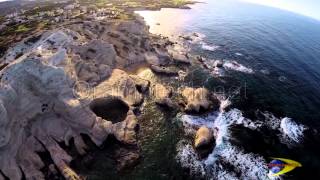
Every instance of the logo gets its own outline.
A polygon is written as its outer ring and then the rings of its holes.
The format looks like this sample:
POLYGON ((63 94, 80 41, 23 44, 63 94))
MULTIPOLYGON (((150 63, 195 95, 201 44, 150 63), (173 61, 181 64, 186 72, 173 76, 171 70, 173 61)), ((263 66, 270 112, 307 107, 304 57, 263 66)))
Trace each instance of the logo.
POLYGON ((281 158, 271 158, 273 159, 268 165, 268 167, 272 176, 279 176, 289 172, 293 170, 297 167, 302 167, 302 165, 298 162, 293 160, 281 158))

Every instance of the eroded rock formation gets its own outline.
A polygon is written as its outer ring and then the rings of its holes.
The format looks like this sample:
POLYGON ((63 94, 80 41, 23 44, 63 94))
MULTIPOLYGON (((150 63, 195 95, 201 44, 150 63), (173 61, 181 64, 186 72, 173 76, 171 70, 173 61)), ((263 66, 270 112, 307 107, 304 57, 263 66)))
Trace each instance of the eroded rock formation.
POLYGON ((197 130, 194 143, 195 148, 197 151, 200 157, 202 158, 206 156, 212 151, 214 144, 214 136, 212 130, 204 126, 202 126, 197 130))
POLYGON ((188 87, 183 89, 181 94, 185 101, 186 102, 185 109, 186 112, 194 112, 198 113, 202 110, 203 111, 209 110, 210 106, 215 102, 211 101, 211 96, 208 90, 204 88, 192 88, 188 87))
POLYGON ((171 100, 172 92, 172 88, 170 87, 165 87, 164 85, 157 83, 158 84, 154 84, 152 87, 153 96, 155 97, 155 102, 159 105, 171 108, 176 108, 176 104, 171 100))
POLYGON ((112 123, 96 116, 87 106, 82 106, 82 104, 78 99, 74 98, 72 86, 72 81, 66 74, 63 69, 48 65, 43 59, 34 57, 35 58, 28 58, 12 64, 5 68, 2 74, 0 95, 1 93, 1 123, 0 156, 1 160, 0 168, 4 174, 12 179, 21 179, 22 174, 21 169, 28 179, 44 179, 43 175, 39 170, 44 165, 36 152, 47 150, 50 154, 53 161, 60 171, 65 177, 76 176, 68 166, 72 158, 59 146, 57 142, 63 142, 68 145, 70 138, 77 139, 75 144, 78 151, 82 153, 84 148, 80 135, 81 133, 88 134, 97 145, 100 145, 104 140, 112 131, 113 126, 112 123))
MULTIPOLYGON (((50 175, 58 172, 67 179, 82 179, 69 167, 73 158, 64 147, 74 146, 78 154, 83 155, 90 149, 83 138, 86 134, 99 147, 110 135, 122 144, 130 146, 137 146, 137 133, 139 126, 135 110, 140 107, 151 86, 154 97, 157 104, 173 108, 178 107, 172 99, 173 89, 157 83, 155 79, 148 79, 142 75, 128 74, 130 70, 142 65, 149 67, 148 71, 154 76, 159 75, 176 76, 182 80, 188 74, 177 67, 176 63, 191 64, 191 58, 185 53, 177 53, 177 49, 169 53, 167 47, 174 45, 166 38, 150 35, 147 28, 138 16, 135 20, 114 22, 100 21, 89 21, 69 23, 60 28, 38 34, 39 40, 30 44, 27 39, 10 48, 0 62, 0 171, 0 179, 4 176, 14 180, 20 180, 23 175, 27 179, 43 179, 48 176, 40 169, 47 168, 50 175), (38 153, 48 153, 50 164, 38 153)), ((197 111, 209 109, 213 102, 208 91, 203 88, 195 89, 187 88, 183 90, 182 95, 186 102, 185 111, 197 111)), ((140 157, 136 147, 134 152, 126 151, 117 153, 119 169, 126 167, 127 163, 134 164, 140 157)))
POLYGON ((40 171, 45 165, 44 160, 39 156, 38 152, 48 152, 54 164, 50 166, 52 173, 56 167, 66 179, 81 179, 69 166, 73 158, 59 145, 62 143, 69 147, 71 138, 79 154, 84 155, 88 148, 81 135, 86 133, 98 147, 111 135, 124 144, 135 144, 138 125, 136 117, 131 108, 142 103, 143 98, 140 92, 147 91, 149 83, 135 77, 131 77, 125 72, 119 69, 113 69, 118 67, 125 68, 130 58, 130 64, 138 64, 145 61, 141 53, 132 53, 145 50, 144 46, 148 46, 145 33, 145 26, 138 21, 126 23, 112 24, 113 28, 118 28, 119 37, 107 31, 107 26, 100 25, 100 33, 96 33, 95 22, 86 22, 81 24, 69 25, 68 29, 63 28, 44 33, 39 41, 22 49, 23 42, 19 45, 12 47, 0 62, 9 64, 1 70, 0 95, 0 169, 3 174, 13 180, 20 180, 23 175, 28 179, 45 179, 44 173, 40 171), (132 42, 135 37, 142 48, 131 49, 135 46, 127 44, 126 40, 132 42), (117 120, 113 119, 112 113, 119 113, 124 117, 117 120), (108 116, 101 115, 99 107, 106 111, 110 110, 108 116), (118 104, 121 111, 114 112, 111 107, 118 104), (85 85, 85 89, 75 88, 78 83, 85 85), (24 53, 18 59, 14 59, 16 53, 24 53), (129 47, 126 51, 125 44, 129 47), (122 41, 118 41, 121 36, 122 41), (95 39, 99 36, 100 40, 95 39))

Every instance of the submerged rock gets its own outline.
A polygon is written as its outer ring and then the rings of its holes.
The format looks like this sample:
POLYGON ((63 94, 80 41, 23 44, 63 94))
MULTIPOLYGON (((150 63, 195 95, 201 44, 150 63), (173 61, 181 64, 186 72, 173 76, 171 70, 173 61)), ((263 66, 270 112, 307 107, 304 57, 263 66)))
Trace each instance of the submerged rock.
POLYGON ((121 149, 116 152, 117 162, 117 170, 119 171, 123 171, 129 168, 131 168, 133 167, 139 162, 140 158, 140 152, 139 154, 138 150, 132 149, 134 150, 128 149, 130 150, 125 149, 121 149))
POLYGON ((214 66, 220 68, 224 67, 223 66, 223 62, 221 60, 217 60, 214 62, 214 66))

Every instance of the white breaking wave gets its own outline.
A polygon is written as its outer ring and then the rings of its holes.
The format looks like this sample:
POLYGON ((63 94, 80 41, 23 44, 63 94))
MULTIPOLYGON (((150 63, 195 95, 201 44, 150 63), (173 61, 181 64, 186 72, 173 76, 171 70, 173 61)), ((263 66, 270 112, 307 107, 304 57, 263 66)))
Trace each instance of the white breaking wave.
POLYGON ((234 54, 238 56, 243 56, 243 54, 238 52, 234 54))
POLYGON ((236 174, 240 174, 241 177, 256 179, 259 177, 267 177, 268 169, 267 171, 266 163, 263 158, 258 155, 252 153, 246 154, 240 148, 233 146, 229 143, 229 135, 230 137, 229 129, 230 125, 239 124, 246 126, 255 128, 251 121, 243 117, 241 111, 236 109, 233 109, 228 112, 223 113, 217 112, 213 112, 204 118, 188 115, 183 115, 181 118, 187 133, 191 132, 188 128, 204 126, 213 129, 218 129, 216 140, 216 146, 211 154, 206 159, 202 160, 198 160, 196 153, 190 144, 184 144, 180 143, 178 146, 178 152, 177 159, 182 165, 184 167, 190 168, 192 174, 205 174, 210 177, 221 179, 239 179, 236 174), (233 165, 234 171, 227 170, 224 166, 225 163, 233 165), (193 172, 198 169, 202 171, 198 172, 193 172))
POLYGON ((277 134, 281 142, 285 144, 289 147, 291 146, 302 142, 304 138, 304 131, 308 129, 306 126, 297 124, 293 119, 287 117, 280 119, 276 117, 272 114, 267 112, 261 114, 266 118, 263 122, 259 121, 257 122, 264 125, 269 128, 273 130, 279 130, 281 134, 277 134))
POLYGON ((193 43, 201 43, 204 39, 206 36, 206 35, 201 33, 195 32, 190 34, 189 33, 189 38, 190 36, 192 40, 190 41, 193 43))
MULTIPOLYGON (((214 163, 217 159, 219 164, 231 164, 234 172, 235 172, 241 176, 233 179, 267 179, 268 170, 267 163, 264 159, 264 158, 256 154, 252 153, 247 153, 243 152, 240 148, 233 146, 229 143, 225 143, 219 147, 216 147, 216 151, 215 149, 212 154, 211 153, 205 162, 206 165, 210 165, 214 163)), ((219 168, 220 172, 215 175, 217 175, 221 174, 221 172, 227 173, 223 171, 226 171, 220 167, 219 168)))
POLYGON ((220 113, 217 117, 214 122, 214 126, 213 127, 218 129, 218 131, 216 139, 216 144, 219 145, 223 143, 225 139, 229 139, 229 135, 230 135, 229 131, 229 127, 232 125, 242 125, 245 127, 252 129, 256 129, 256 127, 254 123, 250 120, 244 117, 243 116, 241 111, 237 109, 233 109, 229 111, 224 113, 220 113))
POLYGON ((192 145, 184 143, 183 141, 180 141, 177 146, 177 148, 178 152, 176 157, 177 161, 181 164, 182 167, 187 168, 190 170, 190 175, 196 175, 205 176, 206 173, 204 168, 204 163, 198 159, 196 152, 193 149, 192 145))
POLYGON ((229 69, 242 72, 251 74, 255 72, 250 68, 246 67, 243 65, 235 61, 227 61, 223 64, 223 68, 224 67, 227 69, 229 69))
POLYGON ((226 179, 230 180, 243 179, 268 179, 269 170, 268 169, 266 160, 261 156, 257 154, 244 152, 241 147, 235 146, 230 143, 230 127, 233 125, 241 125, 244 127, 255 130, 260 131, 260 128, 266 127, 272 130, 278 130, 279 134, 278 136, 282 143, 300 142, 303 138, 303 133, 306 127, 302 125, 299 125, 290 118, 285 118, 281 119, 277 118, 270 113, 263 113, 265 119, 253 121, 244 117, 241 111, 237 109, 232 109, 227 112, 213 112, 205 117, 200 117, 188 115, 182 115, 180 119, 183 123, 187 134, 194 134, 196 129, 197 129, 201 126, 205 126, 211 129, 218 129, 216 136, 215 148, 209 156, 203 160, 199 159, 190 142, 183 140, 177 146, 178 153, 176 157, 181 166, 190 169, 190 173, 194 175, 199 175, 209 177, 215 179, 226 179), (284 141, 282 137, 286 137, 290 141, 284 141))
POLYGON ((307 128, 305 126, 301 125, 299 125, 294 121, 290 118, 286 118, 288 117, 281 119, 280 127, 282 132, 283 132, 284 137, 286 137, 293 141, 297 143, 299 143, 303 140, 304 132, 307 128))
POLYGON ((218 50, 219 46, 211 44, 208 43, 204 41, 204 38, 207 36, 201 33, 195 32, 193 33, 189 33, 185 35, 181 36, 190 43, 193 44, 197 44, 201 45, 201 48, 205 50, 212 51, 218 50))
POLYGON ((212 59, 206 59, 205 58, 204 63, 211 71, 211 72, 214 76, 218 76, 221 77, 225 76, 225 71, 228 70, 237 71, 249 74, 253 74, 254 72, 255 71, 245 66, 237 62, 232 60, 233 61, 225 60, 227 61, 222 61, 222 67, 215 67, 215 63, 216 61, 212 59))
POLYGON ((210 51, 214 51, 218 49, 220 47, 216 45, 210 45, 205 42, 200 42, 200 44, 202 48, 202 49, 210 51))
POLYGON ((220 107, 219 108, 220 112, 225 112, 225 111, 228 107, 232 105, 232 103, 229 99, 229 98, 220 99, 218 98, 220 102, 220 107))
POLYGON ((214 124, 214 121, 213 121, 218 115, 218 113, 217 112, 213 112, 205 119, 200 117, 189 115, 185 115, 181 116, 181 120, 185 129, 184 129, 186 134, 193 134, 195 133, 195 129, 197 129, 202 126, 205 126, 209 128, 213 128, 214 124))

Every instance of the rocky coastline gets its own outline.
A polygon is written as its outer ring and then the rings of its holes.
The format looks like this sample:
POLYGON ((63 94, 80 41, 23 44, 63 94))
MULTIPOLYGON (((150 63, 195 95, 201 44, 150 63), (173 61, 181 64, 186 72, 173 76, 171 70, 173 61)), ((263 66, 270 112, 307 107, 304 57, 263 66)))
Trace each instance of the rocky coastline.
MULTIPOLYGON (((63 24, 24 39, 10 47, 1 59, 0 77, 1 81, 0 88, 0 160, 0 179, 8 178, 18 180, 23 178, 30 179, 58 179, 62 177, 66 179, 84 179, 69 166, 80 156, 84 156, 91 151, 90 144, 98 147, 112 138, 112 142, 119 143, 129 148, 119 151, 114 155, 117 160, 117 167, 119 171, 134 165, 139 162, 140 156, 137 134, 139 130, 139 112, 143 107, 145 98, 152 99, 156 104, 174 111, 195 114, 201 114, 213 109, 225 110, 223 100, 201 86, 196 88, 187 86, 172 87, 166 82, 171 81, 183 84, 185 78, 190 73, 189 66, 203 66, 201 59, 188 53, 181 42, 174 42, 165 37, 150 34, 141 16, 132 14, 133 19, 113 21, 108 20, 74 21, 63 24), (31 41, 35 36, 37 40, 31 41)), ((210 145, 213 140, 215 133, 204 127, 197 127, 198 131, 195 135, 195 149, 202 149, 209 145, 208 149, 213 149, 210 145)), ((222 67, 221 63, 217 63, 216 68, 222 67)), ((200 153, 201 157, 206 156, 200 153)))

